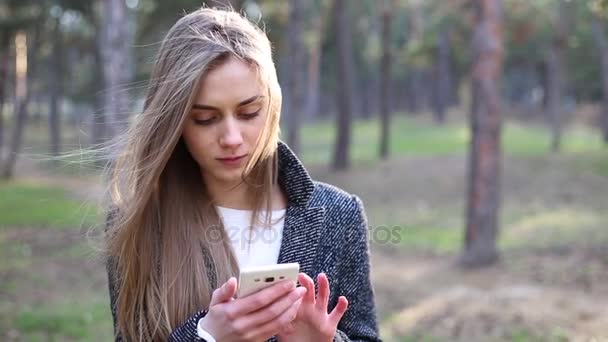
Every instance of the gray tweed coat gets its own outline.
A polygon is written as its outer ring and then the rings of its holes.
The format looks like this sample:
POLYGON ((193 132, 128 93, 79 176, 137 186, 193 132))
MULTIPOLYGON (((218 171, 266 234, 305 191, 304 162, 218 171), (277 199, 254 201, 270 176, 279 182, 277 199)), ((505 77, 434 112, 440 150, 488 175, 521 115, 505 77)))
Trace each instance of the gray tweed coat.
MULTIPOLYGON (((344 296, 348 299, 349 305, 338 326, 334 341, 379 341, 373 290, 370 279, 369 243, 367 219, 360 199, 336 187, 312 180, 302 164, 288 146, 281 142, 278 147, 279 163, 279 182, 288 199, 283 236, 278 259, 279 263, 299 262, 300 269, 316 281, 316 275, 325 271, 330 281, 329 311, 334 308, 340 295, 344 296)), ((204 309, 194 314, 185 322, 171 333, 168 341, 204 341, 197 336, 197 323, 208 311, 204 309)), ((112 267, 108 267, 110 295, 113 319, 116 323, 115 302, 117 294, 112 267)), ((268 341, 277 341, 274 337, 268 341)), ((116 340, 121 341, 120 335, 116 340)))

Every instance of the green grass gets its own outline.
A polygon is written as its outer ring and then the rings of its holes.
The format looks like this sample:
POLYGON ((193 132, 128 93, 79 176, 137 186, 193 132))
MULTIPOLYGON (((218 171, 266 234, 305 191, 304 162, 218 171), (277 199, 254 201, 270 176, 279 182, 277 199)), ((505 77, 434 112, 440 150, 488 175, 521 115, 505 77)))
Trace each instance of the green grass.
POLYGON ((78 201, 71 199, 64 189, 57 187, 19 183, 0 184, 0 227, 31 226, 50 226, 60 228, 78 227, 84 224, 90 224, 97 221, 97 209, 95 205, 78 201))
POLYGON ((452 253, 459 251, 463 242, 463 238, 464 230, 459 228, 454 228, 450 227, 444 228, 429 226, 405 226, 402 232, 401 239, 401 244, 405 249, 430 250, 439 254, 452 253))
POLYGON ((565 342, 570 340, 560 328, 554 328, 548 336, 539 336, 538 333, 533 332, 526 328, 516 329, 510 333, 510 341, 515 342, 565 342))
POLYGON ((603 155, 601 159, 598 159, 593 162, 593 167, 598 174, 608 177, 608 157, 607 155, 603 155))
POLYGON ((31 307, 21 308, 14 318, 13 327, 18 329, 24 340, 29 341, 39 339, 46 341, 93 341, 112 340, 112 323, 107 296, 98 296, 98 298, 82 298, 78 301, 72 299, 57 303, 48 303, 31 307))
MULTIPOLYGON (((466 122, 440 125, 399 114, 394 116, 391 125, 390 152, 393 156, 404 155, 413 155, 436 156, 465 153, 469 147, 470 135, 470 130, 466 122)), ((550 133, 547 129, 531 125, 524 125, 508 121, 503 126, 502 140, 503 149, 507 155, 532 156, 545 154, 550 151, 551 138, 550 133)), ((328 164, 332 156, 335 137, 335 124, 332 120, 304 125, 301 132, 303 150, 300 154, 304 162, 308 164, 328 164)), ((353 123, 352 143, 350 149, 352 160, 356 162, 367 162, 377 160, 379 140, 380 124, 378 120, 364 121, 360 120, 353 123)), ((585 128, 572 128, 564 133, 562 151, 566 153, 601 151, 605 150, 601 137, 598 133, 585 128)))

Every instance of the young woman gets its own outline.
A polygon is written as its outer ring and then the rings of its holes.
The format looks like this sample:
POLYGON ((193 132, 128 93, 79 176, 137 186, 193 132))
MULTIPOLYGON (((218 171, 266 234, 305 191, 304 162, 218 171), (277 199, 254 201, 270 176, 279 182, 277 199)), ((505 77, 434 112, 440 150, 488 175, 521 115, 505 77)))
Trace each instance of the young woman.
POLYGON ((106 239, 111 306, 117 341, 255 341, 274 340, 299 341, 379 341, 370 272, 366 215, 360 200, 333 186, 313 181, 296 156, 278 139, 281 96, 268 38, 260 29, 235 12, 204 8, 182 17, 171 29, 162 43, 154 68, 143 112, 137 116, 125 139, 123 148, 112 166, 110 184, 111 194, 106 239), (289 262, 300 263, 299 288, 288 282, 279 283, 247 297, 234 299, 239 267, 289 262))

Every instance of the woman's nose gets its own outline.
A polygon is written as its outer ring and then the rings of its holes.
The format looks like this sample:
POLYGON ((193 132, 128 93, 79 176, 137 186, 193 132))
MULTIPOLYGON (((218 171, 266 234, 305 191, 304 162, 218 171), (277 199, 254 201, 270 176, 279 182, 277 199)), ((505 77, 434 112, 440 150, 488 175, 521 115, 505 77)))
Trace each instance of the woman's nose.
POLYGON ((243 143, 243 139, 240 128, 238 122, 231 118, 226 118, 222 133, 220 137, 219 142, 222 147, 232 147, 237 146, 243 143))

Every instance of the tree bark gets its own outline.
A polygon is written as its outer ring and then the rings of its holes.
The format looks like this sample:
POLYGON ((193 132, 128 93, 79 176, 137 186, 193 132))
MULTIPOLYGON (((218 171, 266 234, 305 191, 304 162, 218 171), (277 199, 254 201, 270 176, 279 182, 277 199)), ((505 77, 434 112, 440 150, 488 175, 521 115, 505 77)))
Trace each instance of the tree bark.
MULTIPOLYGON (((407 97, 407 106, 409 114, 417 114, 423 110, 424 110, 424 94, 427 81, 425 78, 425 72, 423 68, 408 62, 407 88, 405 96, 407 97)), ((409 36, 408 38, 410 42, 420 41, 424 39, 424 13, 421 2, 408 2, 408 26, 409 36)))
POLYGON ((289 89, 291 93, 288 117, 287 143, 295 153, 299 153, 300 149, 300 129, 302 116, 305 110, 305 93, 306 71, 305 50, 303 38, 304 2, 300 0, 292 0, 290 3, 290 17, 288 31, 288 40, 291 66, 290 70, 291 76, 289 79, 290 83, 289 89))
POLYGON ((574 18, 572 5, 564 1, 559 1, 557 8, 557 14, 553 23, 552 27, 554 34, 547 58, 546 92, 547 96, 547 117, 551 127, 552 135, 551 150, 554 152, 560 151, 561 147, 564 113, 561 104, 563 93, 564 84, 562 58, 564 49, 567 45, 568 33, 570 27, 574 25, 574 18))
POLYGON ((57 17, 55 25, 55 31, 53 35, 53 48, 52 65, 50 69, 50 82, 49 86, 50 90, 49 130, 50 142, 50 153, 54 156, 58 156, 60 152, 61 136, 61 123, 60 104, 62 93, 62 55, 63 51, 62 44, 62 34, 60 26, 60 19, 57 17))
POLYGON ((600 121, 602 129, 604 143, 608 145, 608 38, 606 38, 605 27, 601 19, 597 17, 593 19, 593 33, 599 49, 601 61, 602 83, 602 91, 603 97, 600 121))
POLYGON ((562 121, 561 99, 562 89, 561 64, 561 51, 554 43, 548 51, 546 65, 547 63, 547 87, 546 92, 547 100, 546 115, 551 128, 551 150, 556 153, 561 149, 562 121))
POLYGON ((467 267, 483 266, 494 263, 499 257, 496 245, 500 196, 500 168, 501 154, 500 143, 501 121, 501 109, 500 88, 503 58, 503 5, 501 0, 476 0, 474 4, 476 12, 476 22, 473 34, 472 47, 474 58, 472 73, 472 91, 473 95, 471 120, 472 138, 469 159, 469 181, 467 219, 464 251, 460 262, 467 267))
POLYGON ((333 7, 334 23, 336 26, 335 30, 337 37, 337 72, 337 98, 338 102, 337 125, 337 137, 334 150, 332 170, 347 170, 350 165, 349 146, 350 148, 351 129, 353 82, 353 78, 354 70, 353 65, 352 40, 349 24, 350 24, 348 7, 346 0, 334 0, 333 7))
POLYGON ((311 48, 309 52, 308 73, 308 86, 306 106, 306 117, 311 119, 317 116, 320 108, 320 85, 321 76, 320 78, 323 39, 326 23, 326 17, 324 8, 321 8, 321 13, 315 17, 314 30, 316 41, 311 48))
POLYGON ((433 94, 433 100, 434 118, 436 122, 441 124, 445 122, 446 110, 449 104, 451 87, 450 56, 449 51, 450 47, 447 27, 438 32, 437 47, 437 52, 434 65, 433 74, 434 85, 433 94))
POLYGON ((103 0, 104 8, 104 13, 101 32, 102 44, 101 52, 103 60, 104 79, 105 83, 104 98, 104 108, 105 116, 112 119, 112 123, 106 130, 110 130, 111 137, 118 135, 125 130, 128 125, 129 115, 129 99, 126 87, 130 81, 132 76, 130 63, 131 59, 130 57, 131 35, 127 13, 127 8, 124 0, 103 0))
POLYGON ((9 54, 10 40, 11 35, 6 32, 2 32, 0 35, 0 162, 2 159, 3 154, 4 130, 4 124, 3 107, 6 97, 6 92, 8 81, 10 52, 9 54))
POLYGON ((381 59, 380 72, 381 79, 380 84, 379 107, 381 122, 380 147, 379 155, 381 159, 387 159, 389 154, 390 129, 390 93, 392 56, 391 53, 391 31, 393 7, 392 0, 383 0, 381 11, 382 15, 382 43, 383 51, 381 59))
POLYGON ((406 104, 407 112, 411 114, 418 114, 421 110, 421 100, 419 97, 419 92, 416 88, 422 84, 421 72, 415 67, 411 67, 406 78, 406 91, 405 98, 407 99, 406 104))
POLYGON ((408 111, 413 114, 417 114, 422 112, 427 109, 431 90, 429 85, 433 81, 429 75, 433 73, 427 69, 416 67, 410 67, 413 68, 409 71, 408 78, 408 94, 406 94, 408 101, 408 111))
MULTIPOLYGON (((91 144, 96 145, 102 144, 110 135, 107 128, 106 115, 104 107, 105 99, 104 89, 106 84, 104 70, 104 60, 102 55, 103 41, 100 33, 95 39, 93 43, 94 45, 92 50, 94 63, 93 71, 95 76, 91 81, 91 89, 95 90, 94 103, 94 107, 91 120, 91 144)), ((102 32, 101 22, 94 15, 91 19, 93 22, 97 32, 102 32)))
POLYGON ((14 117, 15 121, 13 134, 7 157, 3 165, 0 174, 0 178, 7 180, 12 178, 17 159, 21 148, 24 131, 28 117, 28 107, 31 97, 32 92, 31 90, 37 66, 37 62, 35 58, 38 54, 38 50, 40 43, 40 26, 36 25, 32 33, 26 37, 27 56, 26 85, 24 93, 19 96, 14 117))

